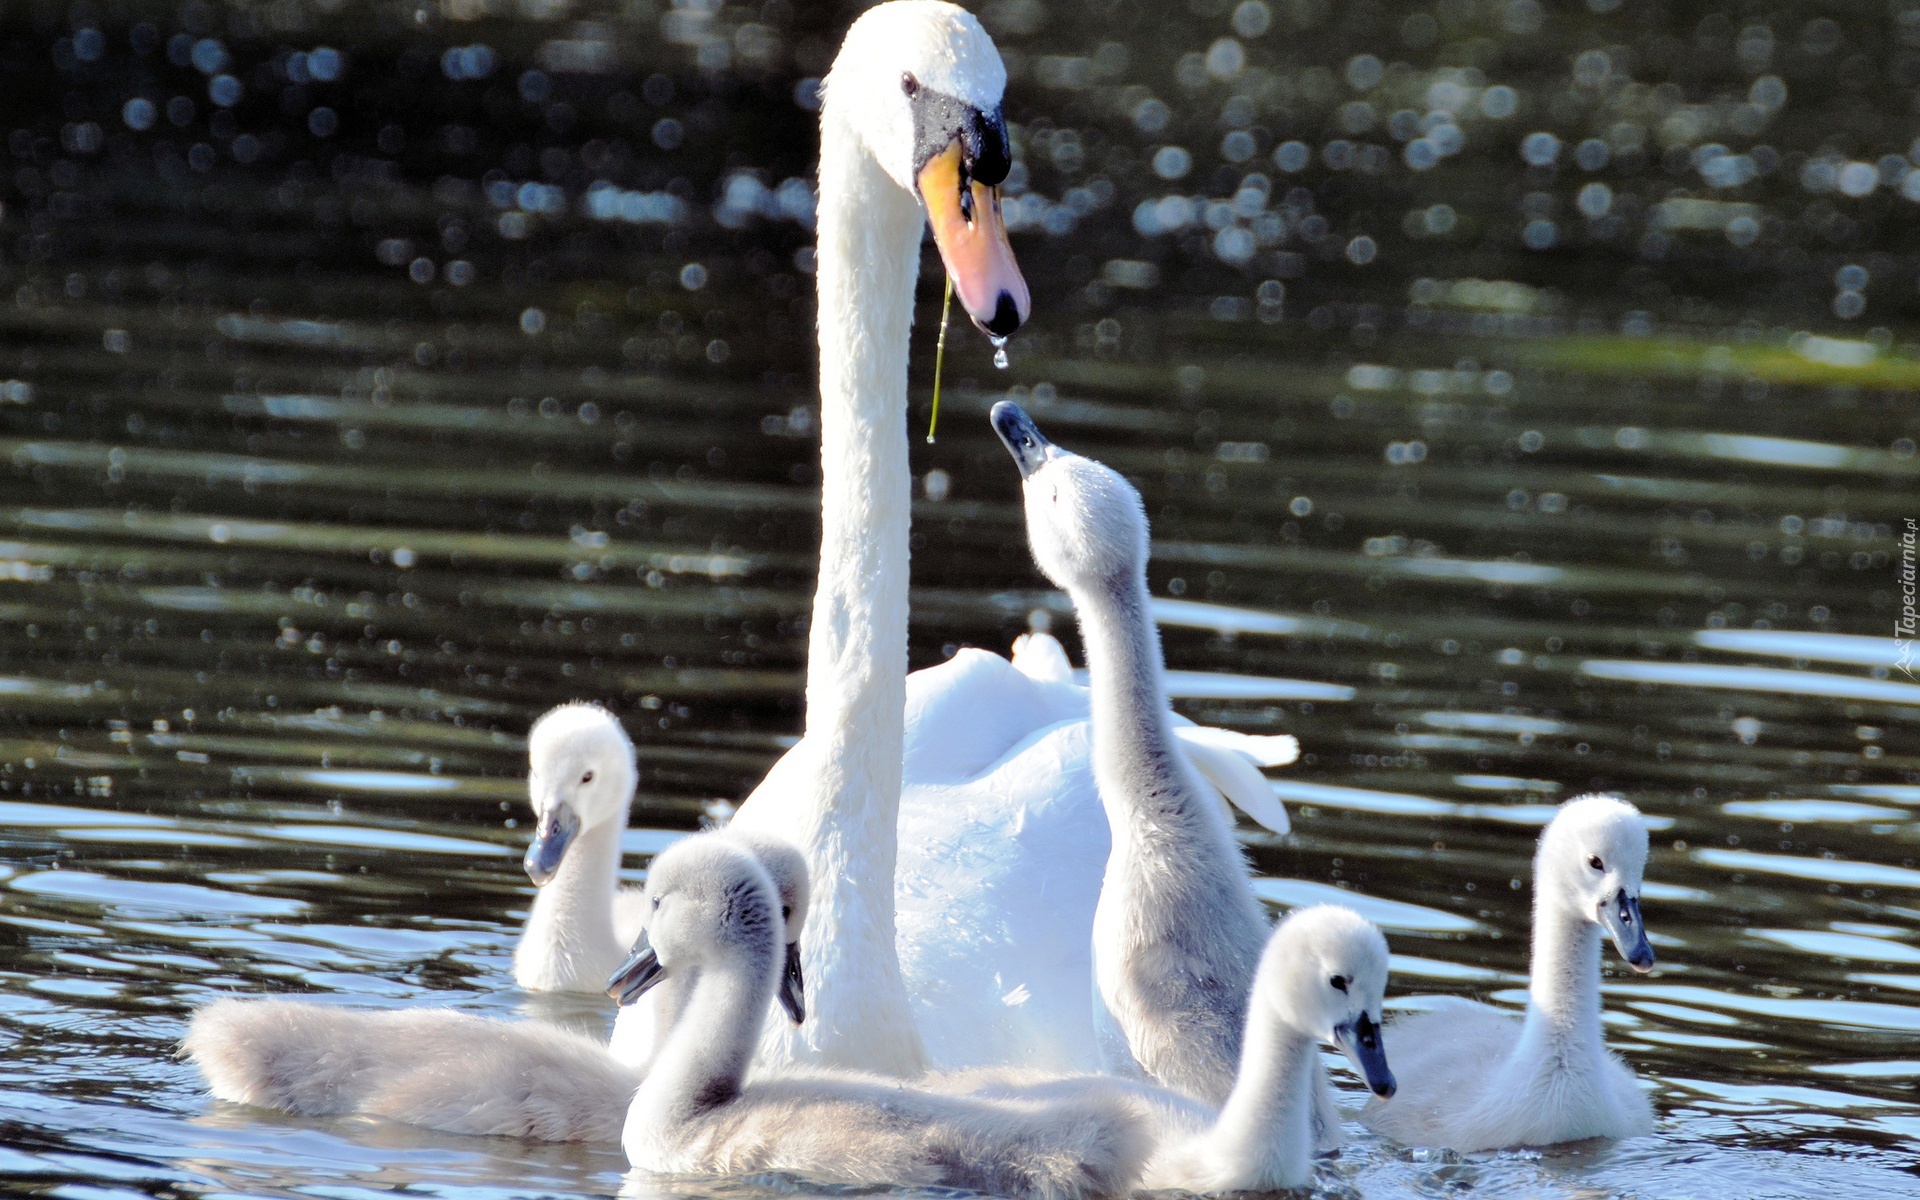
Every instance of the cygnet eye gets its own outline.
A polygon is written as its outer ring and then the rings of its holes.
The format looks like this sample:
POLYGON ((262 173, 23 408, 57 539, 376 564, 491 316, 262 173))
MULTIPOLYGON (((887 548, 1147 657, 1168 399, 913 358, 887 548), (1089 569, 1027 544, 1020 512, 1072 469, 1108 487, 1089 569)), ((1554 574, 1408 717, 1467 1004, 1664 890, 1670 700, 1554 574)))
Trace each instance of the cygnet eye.
POLYGON ((588 770, 580 777, 580 783, 584 785, 589 784, 593 781, 595 774, 592 770, 588 770))
POLYGON ((792 909, 790 905, 782 905, 781 912, 783 922, 790 922, 791 919, 792 909))
POLYGON ((1336 990, 1345 993, 1348 991, 1348 978, 1340 975, 1335 975, 1329 978, 1329 985, 1336 990))
POLYGON ((1589 866, 1596 871, 1604 871, 1605 867, 1602 859, 1597 855, 1591 855, 1587 861, 1589 866))

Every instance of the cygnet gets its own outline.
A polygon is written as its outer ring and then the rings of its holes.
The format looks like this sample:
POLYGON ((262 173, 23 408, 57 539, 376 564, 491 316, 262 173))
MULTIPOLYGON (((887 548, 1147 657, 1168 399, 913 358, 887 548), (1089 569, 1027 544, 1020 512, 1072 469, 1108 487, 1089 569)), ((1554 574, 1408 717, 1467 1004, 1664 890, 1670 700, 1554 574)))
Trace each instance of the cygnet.
POLYGON ((537 824, 523 864, 537 891, 515 955, 514 980, 526 990, 598 993, 622 961, 644 923, 638 889, 619 890, 621 842, 638 779, 633 744, 613 714, 597 704, 574 702, 551 709, 536 721, 529 734, 529 793, 537 824))
MULTIPOLYGON (((226 999, 196 1011, 183 1045, 218 1099, 309 1116, 361 1114, 458 1134, 515 1136, 551 1141, 616 1142, 654 1042, 652 1012, 622 1009, 621 1018, 645 1018, 631 1032, 637 1064, 587 1036, 536 1020, 510 1021, 444 1008, 367 1011, 298 1001, 226 999)), ((769 836, 725 832, 702 836, 727 839, 753 857, 774 883, 784 944, 778 998, 792 1021, 801 1021, 805 1004, 797 949, 809 905, 808 872, 798 850, 769 836)), ((676 1015, 689 988, 673 981, 653 991, 663 1031, 676 1015)))
MULTIPOLYGON (((1074 601, 1087 654, 1096 785, 1112 831, 1112 845, 1094 918, 1093 940, 1106 1070, 1145 1077, 1218 1107, 1235 1086, 1254 973, 1270 931, 1226 811, 1196 776, 1170 729, 1157 627, 1151 618, 1145 573, 1148 554, 1147 522, 1138 493, 1118 472, 1049 442, 1020 408, 1005 400, 993 406, 992 423, 1022 474, 1028 538, 1037 566, 1074 601)), ((1322 1080, 1314 1086, 1321 1136, 1330 1144, 1338 1141, 1338 1110, 1322 1080)))
POLYGON ((1374 1131, 1408 1145, 1468 1150, 1540 1145, 1596 1137, 1623 1138, 1652 1132, 1652 1108, 1629 1067, 1605 1046, 1600 1011, 1600 953, 1603 932, 1633 971, 1650 972, 1655 960, 1640 913, 1642 878, 1648 852, 1648 830, 1637 808, 1614 796, 1592 795, 1566 802, 1541 834, 1534 863, 1534 901, 1530 995, 1524 1018, 1459 998, 1444 998, 1389 1025, 1400 1089, 1391 1100, 1371 1102, 1360 1119, 1374 1131))
POLYGON ((782 1171, 813 1181, 861 1185, 965 1188, 1025 1200, 1073 1200, 1122 1194, 1136 1178, 1148 1145, 1143 1116, 1120 1096, 1088 1095, 1055 1100, 998 1100, 938 1093, 877 1076, 822 1071, 746 1079, 759 1033, 786 969, 777 893, 764 868, 723 836, 701 836, 679 843, 657 858, 649 874, 647 945, 611 985, 630 997, 677 978, 690 989, 628 1112, 622 1141, 634 1168, 657 1174, 732 1175, 782 1171))

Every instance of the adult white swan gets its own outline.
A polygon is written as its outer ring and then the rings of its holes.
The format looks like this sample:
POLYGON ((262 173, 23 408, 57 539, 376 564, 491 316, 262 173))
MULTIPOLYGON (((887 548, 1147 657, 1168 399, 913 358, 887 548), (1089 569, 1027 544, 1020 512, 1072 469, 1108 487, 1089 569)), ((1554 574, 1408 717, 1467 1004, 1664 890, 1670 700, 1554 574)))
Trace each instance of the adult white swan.
MULTIPOLYGON (((912 1075, 922 1069, 1018 1061, 1058 1070, 1095 1067, 1089 936, 1108 846, 1089 766, 1084 692, 1030 676, 996 656, 973 652, 910 679, 906 676, 909 485, 906 415, 908 343, 923 221, 929 225, 964 309, 989 333, 1006 336, 1027 316, 1028 296, 1006 241, 996 188, 1011 165, 1001 105, 1007 76, 991 40, 971 14, 940 0, 893 0, 870 9, 853 24, 826 80, 822 116, 817 263, 823 488, 821 564, 809 635, 806 734, 740 808, 737 824, 785 836, 806 853, 815 883, 814 912, 803 947, 813 1017, 798 1031, 771 1026, 762 1057, 912 1075)), ((1273 802, 1246 761, 1207 745, 1219 774, 1251 773, 1268 806, 1273 802)), ((1287 758, 1282 745, 1253 757, 1287 758)))

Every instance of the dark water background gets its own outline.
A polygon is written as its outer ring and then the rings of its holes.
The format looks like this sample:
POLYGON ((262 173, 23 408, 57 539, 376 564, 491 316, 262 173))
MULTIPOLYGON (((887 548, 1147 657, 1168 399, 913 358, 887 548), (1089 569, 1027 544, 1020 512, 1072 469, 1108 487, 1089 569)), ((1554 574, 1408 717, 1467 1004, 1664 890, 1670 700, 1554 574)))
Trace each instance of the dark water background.
MULTIPOLYGON (((1656 823, 1645 906, 1663 965, 1650 980, 1607 971, 1611 1038, 1655 1088, 1662 1132, 1649 1140, 1457 1159, 1360 1141, 1322 1179, 1368 1195, 1914 1195, 1920 1019, 1920 686, 1896 665, 1902 534, 1919 514, 1920 8, 1880 4, 1142 2, 995 0, 980 10, 1007 58, 1018 165, 1007 203, 1037 313, 999 373, 977 334, 954 330, 939 444, 915 444, 914 664, 970 643, 1003 650, 1041 609, 1078 655, 1067 612, 1026 561, 1014 474, 982 418, 994 398, 1018 397, 1055 439, 1125 470, 1147 494, 1168 657, 1187 713, 1209 723, 1299 735, 1303 762, 1275 776, 1296 833, 1250 847, 1278 905, 1342 895, 1388 927, 1399 992, 1522 999, 1531 843, 1552 802, 1599 787, 1626 792, 1656 823)), ((526 902, 522 734, 539 710, 575 696, 616 704, 639 744, 644 777, 628 866, 747 790, 795 733, 818 523, 810 259, 815 84, 854 9, 836 5, 456 0, 432 4, 5 4, 0 30, 0 941, 0 1189, 57 1196, 599 1194, 621 1186, 619 1153, 448 1138, 359 1122, 295 1122, 212 1105, 173 1050, 191 1006, 217 993, 297 993, 605 1021, 602 1005, 515 993, 507 960, 526 902)), ((920 294, 914 424, 924 425, 939 278, 930 261, 920 294)))

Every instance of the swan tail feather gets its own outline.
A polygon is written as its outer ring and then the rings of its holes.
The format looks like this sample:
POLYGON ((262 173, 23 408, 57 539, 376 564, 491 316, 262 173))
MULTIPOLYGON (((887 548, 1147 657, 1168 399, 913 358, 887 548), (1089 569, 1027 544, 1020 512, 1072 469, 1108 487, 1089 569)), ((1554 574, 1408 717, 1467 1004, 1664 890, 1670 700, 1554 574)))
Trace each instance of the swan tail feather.
POLYGON ((1223 750, 1233 751, 1263 768, 1286 766, 1298 761, 1299 741, 1290 734, 1258 735, 1198 724, 1182 724, 1175 731, 1187 742, 1201 741, 1223 750))
POLYGON ((1073 674, 1071 664, 1058 640, 1047 633, 1037 631, 1018 636, 1013 645, 1011 659, 1012 665, 1023 674, 1038 682, 1073 683, 1073 674))
POLYGON ((531 1021, 507 1022, 444 1009, 367 1012, 298 1002, 221 1000, 196 1012, 183 1046, 219 1099, 308 1116, 356 1114, 386 1118, 450 1133, 515 1136, 549 1141, 616 1142, 639 1076, 588 1037, 531 1021))
POLYGON ((1175 728, 1177 743, 1196 772, 1250 818, 1274 834, 1286 834, 1290 829, 1290 822, 1284 806, 1275 795, 1270 784, 1255 766, 1235 748, 1224 747, 1213 737, 1194 735, 1203 730, 1207 733, 1219 732, 1196 726, 1175 728))

